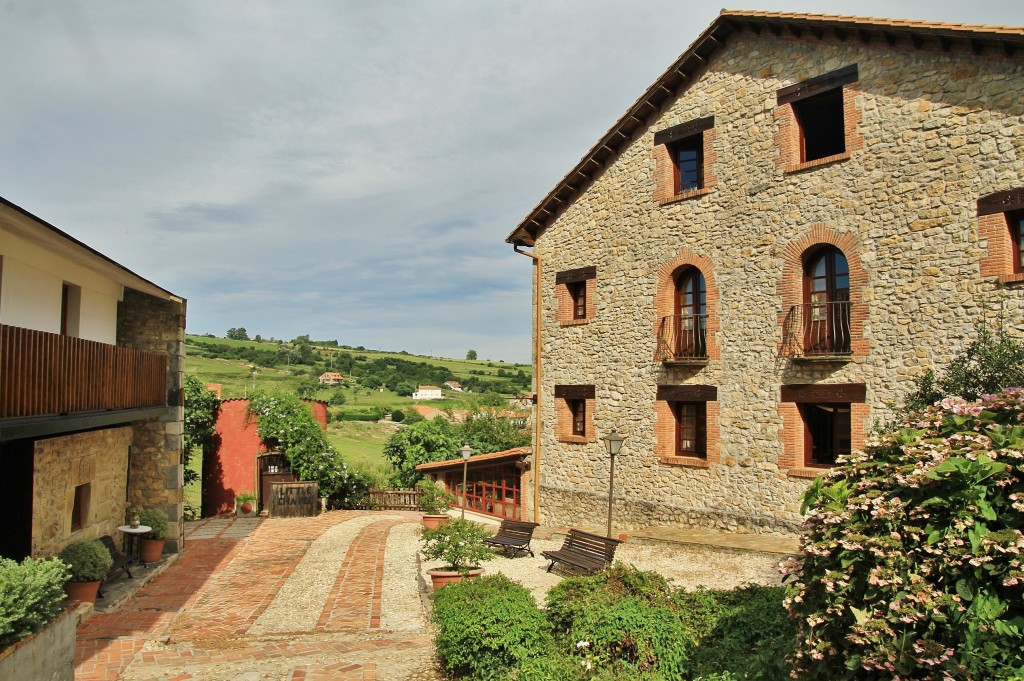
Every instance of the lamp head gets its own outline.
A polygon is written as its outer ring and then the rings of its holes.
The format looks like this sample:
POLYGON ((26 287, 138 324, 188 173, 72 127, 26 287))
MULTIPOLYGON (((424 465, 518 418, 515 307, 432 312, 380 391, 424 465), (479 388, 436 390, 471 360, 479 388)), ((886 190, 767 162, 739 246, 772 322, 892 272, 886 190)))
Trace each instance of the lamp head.
POLYGON ((463 461, 467 461, 472 456, 473 452, 472 448, 467 444, 469 443, 464 443, 464 444, 460 451, 463 461))
POLYGON ((614 428, 602 439, 605 443, 606 449, 611 456, 617 455, 621 449, 622 444, 624 440, 624 437, 618 434, 614 428))

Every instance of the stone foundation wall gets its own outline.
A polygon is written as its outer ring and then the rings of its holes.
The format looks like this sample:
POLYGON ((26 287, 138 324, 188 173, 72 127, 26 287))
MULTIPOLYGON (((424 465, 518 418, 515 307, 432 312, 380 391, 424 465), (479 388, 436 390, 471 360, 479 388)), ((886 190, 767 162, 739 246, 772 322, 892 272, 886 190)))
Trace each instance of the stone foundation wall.
POLYGON ((132 438, 132 428, 109 429, 39 440, 34 445, 32 557, 51 557, 72 541, 109 536, 120 542, 116 527, 125 523, 125 507, 126 473, 132 438), (72 532, 71 523, 76 485, 90 484, 88 502, 81 529, 72 532))
POLYGON ((1019 60, 836 42, 788 39, 737 33, 688 89, 647 120, 648 127, 560 213, 538 239, 534 252, 543 259, 542 301, 541 512, 545 524, 584 524, 606 512, 608 461, 601 438, 613 428, 627 437, 616 463, 616 527, 628 529, 661 524, 756 531, 791 528, 798 524, 800 499, 809 482, 785 466, 780 386, 798 383, 849 383, 866 385, 866 404, 857 407, 858 440, 876 420, 886 421, 915 378, 931 368, 943 368, 970 340, 975 323, 1000 311, 1011 328, 1024 332, 1024 291, 981 274, 988 237, 982 238, 975 204, 980 196, 1024 186, 1024 105, 1018 92, 1024 69, 1019 60), (781 352, 787 292, 801 274, 788 258, 793 244, 813 243, 820 233, 855 250, 846 256, 856 263, 857 345, 849 361, 826 364, 801 362, 781 352), (800 169, 780 160, 777 90, 856 63, 860 78, 843 103, 855 108, 856 145, 841 157, 800 169), (718 347, 705 366, 667 366, 655 360, 659 281, 667 262, 700 261, 714 282, 716 319, 708 320, 718 347), (719 460, 701 467, 661 461, 655 448, 657 386, 679 384, 717 386, 719 460), (713 114, 715 187, 686 200, 664 203, 657 200, 654 132, 713 114), (557 436, 555 385, 595 384, 594 443, 563 442, 557 436), (583 325, 559 324, 555 272, 595 266, 593 318, 583 325))

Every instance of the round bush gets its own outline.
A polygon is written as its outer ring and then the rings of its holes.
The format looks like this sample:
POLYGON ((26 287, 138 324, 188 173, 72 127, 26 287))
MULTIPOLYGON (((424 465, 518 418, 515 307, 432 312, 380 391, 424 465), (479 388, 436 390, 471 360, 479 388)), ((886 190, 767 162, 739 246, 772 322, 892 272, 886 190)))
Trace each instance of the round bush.
POLYGON ((68 567, 61 560, 25 558, 21 563, 0 557, 0 649, 19 641, 54 619, 61 611, 65 593, 62 587, 69 577, 68 567))
POLYGON ((57 557, 68 566, 70 581, 79 582, 86 582, 103 580, 113 563, 111 555, 105 546, 97 540, 85 540, 71 543, 62 549, 57 557))
POLYGON ((434 595, 433 621, 438 627, 435 640, 437 654, 445 669, 453 675, 481 679, 498 679, 527 660, 544 655, 551 647, 550 628, 529 590, 499 574, 445 586, 434 595))
POLYGON ((871 439, 864 452, 855 452, 810 487, 804 504, 809 510, 803 541, 802 559, 788 565, 796 581, 790 585, 787 606, 798 627, 795 672, 801 679, 927 679, 937 678, 994 679, 1018 678, 1024 666, 1024 533, 1024 482, 1019 472, 1024 461, 1024 389, 1011 389, 970 402, 953 397, 906 419, 901 430, 871 439))
POLYGON ((139 514, 140 523, 152 528, 150 532, 142 536, 147 539, 165 539, 169 526, 169 521, 166 512, 158 508, 144 508, 139 514))

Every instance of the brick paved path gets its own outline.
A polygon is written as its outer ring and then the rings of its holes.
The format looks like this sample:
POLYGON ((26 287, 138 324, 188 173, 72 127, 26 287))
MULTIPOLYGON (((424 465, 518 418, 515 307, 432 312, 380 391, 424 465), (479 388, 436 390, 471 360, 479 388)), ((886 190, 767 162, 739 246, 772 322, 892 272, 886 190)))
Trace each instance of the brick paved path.
POLYGON ((212 519, 189 529, 182 556, 116 612, 95 615, 79 627, 75 680, 210 679, 272 679, 314 681, 390 681, 440 679, 432 657, 432 642, 418 602, 408 603, 411 617, 419 616, 419 624, 397 633, 380 629, 385 550, 389 533, 396 525, 418 522, 415 515, 338 511, 311 518, 259 520, 212 519), (319 612, 295 612, 296 619, 281 623, 277 613, 288 613, 287 604, 292 598, 303 607, 320 608, 319 612), (331 555, 331 546, 341 545, 345 557, 331 555), (288 594, 275 604, 278 593, 288 594), (323 574, 325 566, 335 574, 323 574))

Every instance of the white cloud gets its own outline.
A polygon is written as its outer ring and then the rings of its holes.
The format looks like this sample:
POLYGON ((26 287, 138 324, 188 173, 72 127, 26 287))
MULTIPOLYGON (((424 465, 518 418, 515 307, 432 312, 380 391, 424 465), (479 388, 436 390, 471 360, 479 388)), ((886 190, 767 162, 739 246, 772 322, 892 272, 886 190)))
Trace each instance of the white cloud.
MULTIPOLYGON (((501 3, 472 0, 311 0, 287 5, 264 0, 180 1, 172 3, 50 0, 0 6, 0 83, 6 98, 0 117, 0 194, 189 300, 189 329, 222 333, 231 326, 285 339, 304 333, 357 345, 459 356, 472 346, 483 358, 529 359, 531 265, 502 241, 530 209, 717 14, 718 9, 672 0, 523 0, 501 3)), ((781 10, 1004 24, 1024 24, 1024 6, 1015 2, 821 2, 784 2, 781 10)), ((744 0, 734 8, 759 8, 744 0)))

